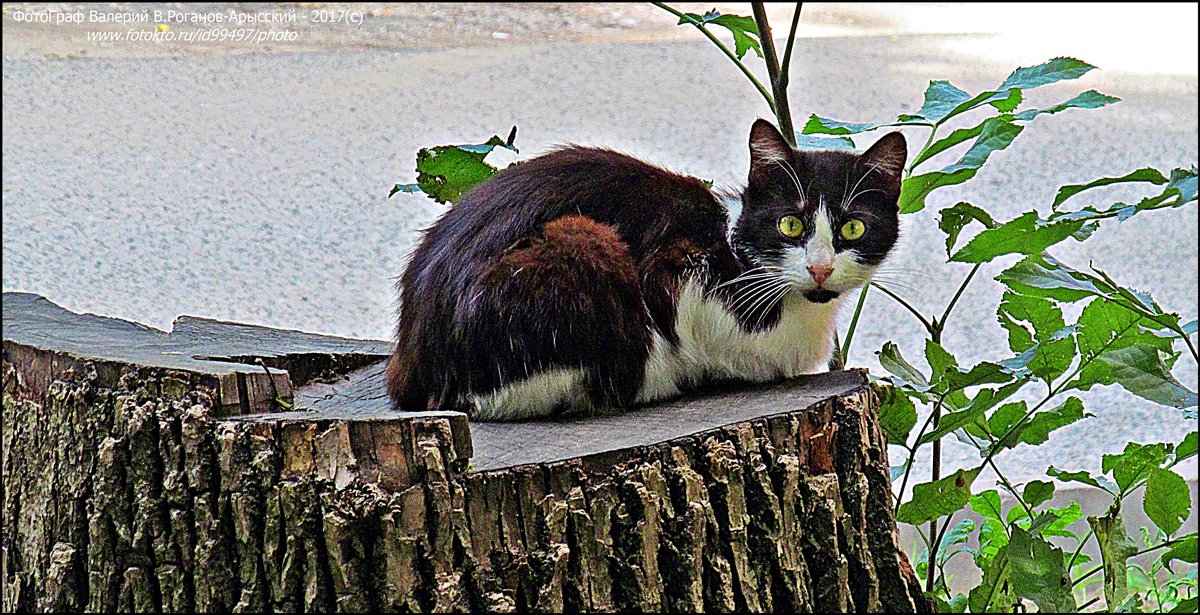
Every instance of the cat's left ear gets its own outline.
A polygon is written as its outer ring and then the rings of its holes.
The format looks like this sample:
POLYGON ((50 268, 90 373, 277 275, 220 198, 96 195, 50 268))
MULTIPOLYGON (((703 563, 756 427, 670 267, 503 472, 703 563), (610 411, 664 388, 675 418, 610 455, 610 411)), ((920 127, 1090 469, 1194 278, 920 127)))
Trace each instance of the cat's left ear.
POLYGON ((793 150, 776 127, 766 120, 758 119, 753 125, 750 133, 749 144, 751 159, 751 175, 755 174, 756 170, 762 170, 773 164, 781 162, 791 167, 792 162, 793 150))
POLYGON ((877 141, 860 156, 860 164, 867 169, 878 173, 889 189, 899 195, 903 171, 907 156, 907 148, 905 139, 900 132, 893 132, 884 136, 877 141))

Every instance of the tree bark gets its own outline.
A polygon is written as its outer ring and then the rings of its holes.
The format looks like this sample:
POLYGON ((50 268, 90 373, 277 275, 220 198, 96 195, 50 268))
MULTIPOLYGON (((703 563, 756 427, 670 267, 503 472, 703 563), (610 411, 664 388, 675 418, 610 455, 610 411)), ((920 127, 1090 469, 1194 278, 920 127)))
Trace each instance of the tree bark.
POLYGON ((200 321, 167 334, 93 316, 72 314, 38 297, 4 294, 3 421, 3 605, 5 611, 616 611, 930 611, 897 537, 884 439, 876 418, 877 398, 860 371, 828 374, 774 386, 719 392, 624 414, 557 423, 473 424, 454 412, 396 413, 387 408, 377 375, 388 345, 200 321), (113 344, 88 349, 100 337, 113 344))

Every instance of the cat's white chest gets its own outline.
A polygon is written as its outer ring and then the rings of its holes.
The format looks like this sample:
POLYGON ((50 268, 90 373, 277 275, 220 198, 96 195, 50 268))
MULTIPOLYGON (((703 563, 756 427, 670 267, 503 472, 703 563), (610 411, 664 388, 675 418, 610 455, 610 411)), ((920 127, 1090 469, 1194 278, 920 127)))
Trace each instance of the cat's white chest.
POLYGON ((699 284, 689 281, 684 284, 679 296, 675 327, 679 342, 673 347, 660 335, 656 334, 638 401, 647 402, 678 395, 682 389, 707 381, 727 379, 760 382, 824 370, 832 351, 832 338, 838 301, 817 305, 793 295, 786 296, 781 303, 781 318, 776 326, 766 331, 747 333, 717 297, 708 297, 699 284))

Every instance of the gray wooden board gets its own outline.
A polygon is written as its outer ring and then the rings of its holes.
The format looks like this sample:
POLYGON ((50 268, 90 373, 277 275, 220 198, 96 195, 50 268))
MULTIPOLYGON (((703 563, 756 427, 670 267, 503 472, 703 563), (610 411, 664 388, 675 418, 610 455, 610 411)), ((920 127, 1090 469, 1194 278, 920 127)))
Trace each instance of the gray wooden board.
MULTIPOLYGON (((851 392, 866 384, 866 374, 857 370, 807 376, 770 385, 715 388, 708 392, 616 414, 538 421, 470 424, 475 472, 600 455, 656 444, 750 420, 801 410, 823 400, 851 392)), ((178 318, 171 334, 133 322, 90 314, 75 314, 35 294, 3 293, 3 340, 81 357, 195 371, 212 374, 262 371, 260 366, 197 357, 235 360, 314 353, 386 356, 392 348, 387 342, 349 339, 191 317, 178 318)), ((384 361, 379 361, 331 383, 313 383, 294 390, 295 412, 243 416, 229 420, 318 421, 363 421, 425 416, 462 416, 457 413, 399 413, 391 407, 383 381, 384 361)))
MULTIPOLYGON (((772 384, 756 386, 723 386, 704 393, 616 414, 518 422, 470 422, 473 453, 471 465, 474 471, 487 471, 522 465, 551 462, 603 454, 656 444, 741 422, 802 410, 820 401, 854 391, 867 382, 863 371, 845 371, 807 376, 772 384)), ((295 392, 297 407, 310 409, 312 420, 336 417, 346 420, 365 420, 395 417, 383 383, 384 361, 353 373, 343 382, 302 387, 295 392)))
POLYGON ((117 361, 138 365, 179 369, 218 375, 236 372, 261 372, 263 367, 232 361, 253 357, 278 357, 297 354, 357 354, 385 357, 391 352, 391 344, 382 341, 358 340, 183 316, 177 319, 170 333, 129 321, 90 314, 80 314, 69 311, 38 295, 6 291, 3 295, 3 339, 33 347, 69 354, 81 358, 117 361))

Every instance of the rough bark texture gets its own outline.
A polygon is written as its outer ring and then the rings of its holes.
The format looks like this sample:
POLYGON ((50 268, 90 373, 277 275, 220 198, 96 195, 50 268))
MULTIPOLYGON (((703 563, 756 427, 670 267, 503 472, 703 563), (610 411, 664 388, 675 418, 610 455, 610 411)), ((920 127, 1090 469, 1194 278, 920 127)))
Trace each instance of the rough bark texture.
MULTIPOLYGON (((226 417, 219 375, 63 353, 9 338, 10 311, 6 294, 3 376, 3 610, 184 611, 825 611, 929 611, 915 576, 898 544, 891 507, 885 441, 875 417, 876 398, 860 373, 842 377, 853 384, 822 400, 645 445, 501 468, 503 455, 480 450, 463 415, 455 413, 370 414, 323 409, 226 417), (494 460, 477 471, 472 455, 494 460)), ((746 392, 709 398, 708 404, 759 394, 746 392)), ((282 352, 275 365, 309 364, 282 352)), ((343 357, 323 364, 361 365, 359 359, 343 357)))

